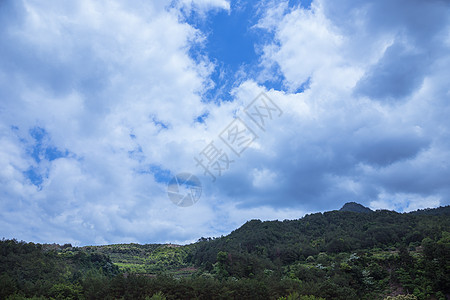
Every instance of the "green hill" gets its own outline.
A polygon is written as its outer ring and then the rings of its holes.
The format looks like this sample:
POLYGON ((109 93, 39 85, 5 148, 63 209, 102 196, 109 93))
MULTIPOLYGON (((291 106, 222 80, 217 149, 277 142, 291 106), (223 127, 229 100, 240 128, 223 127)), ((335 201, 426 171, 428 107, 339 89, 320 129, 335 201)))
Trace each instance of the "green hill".
POLYGON ((100 253, 110 257, 113 262, 119 267, 121 271, 127 273, 150 274, 155 275, 162 272, 169 273, 176 276, 183 276, 190 275, 195 270, 191 264, 187 262, 188 258, 192 251, 192 245, 183 246, 171 244, 147 244, 143 245, 137 244, 113 244, 115 245, 95 246, 90 246, 82 247, 83 250, 89 253, 100 253))
POLYGON ((358 212, 363 213, 369 213, 373 212, 371 209, 364 206, 358 203, 354 202, 348 202, 339 210, 342 211, 358 212))
POLYGON ((333 211, 308 215, 298 220, 270 221, 251 220, 227 236, 216 239, 201 239, 196 245, 193 260, 196 264, 214 263, 218 251, 253 254, 266 261, 274 261, 278 258, 284 265, 322 252, 331 253, 337 253, 378 248, 387 250, 401 245, 414 247, 419 245, 425 237, 435 240, 439 238, 443 231, 450 231, 450 219, 448 214, 441 215, 437 213, 447 208, 440 208, 433 210, 437 215, 430 214, 426 215, 411 213, 403 214, 392 211, 381 210, 371 214, 340 211, 333 211))
POLYGON ((0 299, 8 299, 51 299, 144 299, 160 292, 154 299, 274 299, 383 299, 390 295, 409 294, 410 299, 448 299, 450 294, 450 206, 405 213, 383 210, 373 211, 355 203, 345 204, 341 210, 307 215, 297 220, 269 221, 251 220, 229 234, 219 238, 200 238, 198 242, 183 246, 168 244, 122 244, 98 246, 73 247, 69 245, 44 245, 6 240, 0 241, 0 299))

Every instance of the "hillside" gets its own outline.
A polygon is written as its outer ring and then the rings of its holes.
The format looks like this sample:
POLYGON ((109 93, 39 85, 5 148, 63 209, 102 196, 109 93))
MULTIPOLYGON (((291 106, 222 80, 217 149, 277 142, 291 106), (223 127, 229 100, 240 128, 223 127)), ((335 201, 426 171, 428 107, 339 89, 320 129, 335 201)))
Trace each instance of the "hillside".
POLYGON ((284 263, 289 263, 321 252, 336 253, 375 248, 389 249, 401 245, 414 247, 419 245, 425 237, 435 240, 441 236, 442 231, 447 231, 450 227, 450 219, 448 214, 439 214, 447 208, 439 208, 430 211, 428 215, 411 213, 403 214, 392 211, 378 211, 372 214, 339 211, 311 214, 297 220, 269 221, 251 220, 227 236, 217 239, 201 239, 196 248, 194 259, 197 263, 213 262, 218 249, 240 253, 261 253, 260 257, 265 257, 272 261, 278 258, 284 263))
POLYGON ((143 299, 160 291, 169 299, 276 299, 291 294, 290 299, 301 299, 301 295, 310 295, 308 299, 383 299, 389 295, 410 294, 413 299, 444 299, 450 296, 450 217, 449 206, 407 213, 382 210, 368 212, 365 207, 352 202, 338 211, 311 214, 297 220, 269 221, 251 220, 229 234, 219 238, 200 238, 197 243, 183 246, 168 244, 120 244, 114 245, 77 247, 53 245, 42 245, 5 240, 1 242, 1 280, 0 299, 15 293, 30 297, 34 295, 49 297, 63 294, 59 299, 99 299, 108 298, 143 299), (40 261, 37 267, 32 261, 40 261))
POLYGON ((188 258, 192 251, 192 245, 183 246, 170 244, 148 244, 144 245, 136 244, 113 244, 115 245, 95 246, 88 246, 80 248, 89 253, 99 253, 108 256, 122 271, 127 273, 150 274, 155 275, 162 272, 169 273, 175 276, 186 276, 191 274, 195 269, 187 262, 188 258))
POLYGON ((369 213, 373 212, 371 209, 364 206, 358 203, 354 202, 348 202, 339 210, 342 211, 358 212, 363 213, 369 213))

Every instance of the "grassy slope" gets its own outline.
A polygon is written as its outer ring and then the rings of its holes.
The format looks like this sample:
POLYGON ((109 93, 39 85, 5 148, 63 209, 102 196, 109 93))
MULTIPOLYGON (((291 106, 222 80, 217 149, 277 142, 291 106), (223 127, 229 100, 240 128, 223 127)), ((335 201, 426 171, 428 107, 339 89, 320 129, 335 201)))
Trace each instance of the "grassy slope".
POLYGON ((149 274, 151 275, 163 272, 178 276, 188 275, 195 271, 192 264, 187 263, 187 257, 192 249, 192 245, 183 246, 168 244, 147 244, 143 245, 137 244, 113 244, 115 245, 95 246, 90 246, 82 247, 82 249, 88 252, 92 252, 101 253, 109 256, 114 263, 124 272, 129 273, 149 274))

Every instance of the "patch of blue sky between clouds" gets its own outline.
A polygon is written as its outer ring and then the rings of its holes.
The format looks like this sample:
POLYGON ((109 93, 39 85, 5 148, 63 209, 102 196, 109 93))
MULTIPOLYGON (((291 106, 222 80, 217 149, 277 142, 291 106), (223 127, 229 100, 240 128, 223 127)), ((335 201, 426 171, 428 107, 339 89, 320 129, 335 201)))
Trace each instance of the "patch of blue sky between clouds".
POLYGON ((312 76, 308 77, 306 81, 301 84, 299 88, 298 87, 296 91, 294 92, 296 93, 301 93, 310 88, 311 82, 311 77, 312 76))
POLYGON ((195 122, 197 123, 201 123, 201 124, 205 123, 205 121, 208 117, 209 116, 209 112, 207 110, 206 112, 202 114, 195 118, 195 122))
POLYGON ((257 21, 258 16, 257 11, 257 6, 252 2, 231 1, 230 11, 222 10, 216 10, 210 11, 204 16, 200 15, 194 11, 186 16, 186 22, 198 29, 207 36, 204 44, 193 44, 189 52, 190 56, 197 61, 206 56, 214 63, 215 68, 210 77, 213 86, 204 93, 204 102, 214 102, 218 104, 224 101, 232 101, 231 90, 249 77, 253 67, 258 64, 259 55, 254 47, 263 41, 269 39, 270 35, 266 32, 262 30, 253 28, 257 21))
POLYGON ((304 9, 310 9, 311 7, 312 0, 289 0, 288 3, 289 8, 296 8, 300 7, 304 9))
POLYGON ((150 164, 148 170, 154 177, 156 182, 161 183, 167 184, 173 176, 172 172, 169 170, 163 168, 162 166, 154 164, 150 164))
POLYGON ((68 150, 61 150, 54 146, 50 144, 50 138, 48 132, 43 128, 39 127, 35 127, 30 130, 30 136, 35 140, 28 150, 30 154, 37 163, 39 163, 43 160, 52 161, 59 158, 66 157, 70 154, 68 150))
MULTIPOLYGON (((255 26, 261 17, 262 7, 269 5, 271 1, 254 2, 250 1, 231 1, 229 10, 212 10, 203 15, 193 10, 186 17, 186 22, 198 29, 206 36, 205 44, 197 43, 193 44, 189 51, 189 55, 198 62, 206 57, 215 64, 215 68, 210 76, 211 84, 203 96, 203 101, 219 104, 225 101, 232 101, 233 97, 230 92, 246 80, 261 78, 259 74, 263 68, 260 64, 260 58, 262 46, 273 41, 274 33, 255 26)), ((309 87, 309 80, 293 92, 285 84, 285 77, 275 64, 270 77, 257 81, 266 88, 289 92, 301 93, 309 87)), ((302 8, 309 9, 312 1, 289 1, 288 9, 302 8)))
POLYGON ((159 119, 155 116, 151 116, 152 121, 155 126, 160 130, 167 129, 170 127, 170 124, 159 119))
POLYGON ((48 172, 45 173, 47 174, 42 174, 41 170, 38 169, 40 168, 34 167, 30 167, 29 169, 24 172, 23 173, 28 180, 40 190, 42 189, 42 185, 44 178, 48 176, 48 172))
MULTIPOLYGON (((48 132, 43 127, 35 126, 28 131, 32 139, 28 143, 26 139, 21 139, 22 143, 26 144, 28 154, 34 161, 34 165, 31 165, 27 170, 23 172, 24 176, 34 185, 40 189, 45 178, 48 178, 49 169, 46 163, 61 158, 68 157, 71 153, 66 149, 62 150, 51 144, 51 138, 48 132)), ((13 130, 18 130, 18 127, 12 127, 13 130)))
POLYGON ((149 174, 153 176, 155 181, 158 183, 162 184, 166 184, 173 178, 174 174, 168 169, 166 169, 161 165, 154 163, 150 163, 152 164, 143 164, 133 170, 138 174, 149 174))
MULTIPOLYGON (((135 160, 139 162, 140 163, 144 161, 145 160, 145 156, 143 152, 142 147, 139 145, 137 145, 134 150, 128 151, 128 155, 130 158, 135 160)), ((132 139, 136 139, 137 138, 133 135, 129 135, 132 139)))

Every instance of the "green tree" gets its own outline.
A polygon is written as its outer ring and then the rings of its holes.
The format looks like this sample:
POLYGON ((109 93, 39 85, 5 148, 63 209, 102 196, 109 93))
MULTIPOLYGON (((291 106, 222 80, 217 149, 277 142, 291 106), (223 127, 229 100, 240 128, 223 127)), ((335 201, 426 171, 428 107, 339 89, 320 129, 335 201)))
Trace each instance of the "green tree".
POLYGON ((416 296, 411 294, 406 294, 408 295, 403 295, 391 296, 385 297, 384 300, 417 300, 417 298, 416 296))
POLYGON ((166 300, 166 298, 162 292, 158 292, 154 294, 153 293, 152 297, 147 297, 144 299, 149 300, 166 300))

